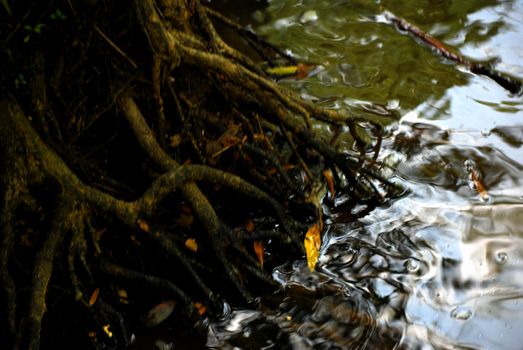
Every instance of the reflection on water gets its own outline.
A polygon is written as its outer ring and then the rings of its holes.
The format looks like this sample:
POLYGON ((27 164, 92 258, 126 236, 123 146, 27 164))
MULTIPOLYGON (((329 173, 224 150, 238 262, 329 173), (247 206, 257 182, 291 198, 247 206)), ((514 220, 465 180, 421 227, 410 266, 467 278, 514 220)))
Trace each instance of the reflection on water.
POLYGON ((317 271, 310 274, 305 258, 274 269, 273 276, 283 286, 280 293, 263 298, 258 310, 239 309, 231 311, 224 319, 211 325, 207 346, 228 349, 522 349, 523 340, 523 98, 509 94, 489 79, 471 74, 439 58, 407 36, 377 20, 382 10, 391 10, 474 59, 500 61, 497 68, 523 78, 523 1, 297 1, 272 0, 258 29, 270 40, 288 49, 301 60, 318 63, 323 66, 316 74, 302 81, 285 81, 304 95, 333 108, 344 108, 357 114, 377 115, 381 105, 402 117, 397 122, 387 125, 380 158, 393 168, 394 179, 409 189, 409 194, 373 211, 357 222, 348 222, 343 197, 324 207, 328 220, 317 271), (480 179, 488 196, 482 200, 474 176, 480 179))

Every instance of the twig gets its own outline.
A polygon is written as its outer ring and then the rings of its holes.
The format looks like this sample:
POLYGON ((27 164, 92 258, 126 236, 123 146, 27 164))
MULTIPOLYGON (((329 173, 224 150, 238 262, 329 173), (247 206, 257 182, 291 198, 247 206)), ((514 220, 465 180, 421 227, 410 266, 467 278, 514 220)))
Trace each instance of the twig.
POLYGON ((122 56, 136 69, 137 67, 136 63, 122 50, 112 41, 105 35, 97 25, 95 25, 94 28, 98 35, 103 39, 116 51, 122 56))
POLYGON ((523 83, 515 78, 507 75, 498 71, 493 68, 480 63, 474 62, 462 55, 451 50, 443 43, 417 27, 403 19, 396 16, 390 12, 386 11, 384 14, 385 18, 393 24, 399 29, 407 32, 420 40, 434 50, 438 54, 445 58, 463 65, 473 73, 474 73, 486 76, 492 79, 498 84, 507 90, 514 94, 521 94, 523 91, 523 83))

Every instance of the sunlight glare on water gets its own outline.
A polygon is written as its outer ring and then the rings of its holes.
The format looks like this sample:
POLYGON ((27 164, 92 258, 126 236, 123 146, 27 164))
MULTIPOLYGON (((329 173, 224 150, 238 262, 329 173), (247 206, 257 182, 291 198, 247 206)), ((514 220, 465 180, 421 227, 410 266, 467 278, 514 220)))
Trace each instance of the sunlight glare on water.
POLYGON ((229 349, 459 349, 522 349, 523 338, 523 97, 512 95, 488 78, 476 75, 439 57, 404 33, 399 32, 383 21, 381 14, 386 10, 406 19, 473 59, 494 62, 499 70, 523 79, 523 1, 297 1, 271 0, 256 30, 270 41, 287 49, 300 61, 319 64, 317 72, 304 80, 285 80, 281 82, 325 107, 343 109, 360 116, 388 115, 380 159, 392 168, 383 171, 410 190, 407 195, 373 211, 356 222, 351 222, 343 206, 345 199, 341 197, 325 208, 328 219, 318 266, 314 273, 309 273, 305 259, 278 267, 272 274, 284 289, 278 295, 264 297, 262 311, 237 310, 210 331, 210 347, 229 349), (478 187, 483 186, 488 195, 482 201, 478 187), (471 176, 471 163, 476 173, 471 176))

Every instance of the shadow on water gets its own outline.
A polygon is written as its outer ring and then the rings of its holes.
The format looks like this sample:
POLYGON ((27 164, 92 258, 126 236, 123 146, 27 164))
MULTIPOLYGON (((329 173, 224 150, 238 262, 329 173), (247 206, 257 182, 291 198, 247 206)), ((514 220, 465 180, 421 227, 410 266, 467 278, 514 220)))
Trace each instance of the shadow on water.
POLYGON ((385 9, 394 11, 473 59, 485 61, 501 60, 497 67, 519 77, 523 76, 523 67, 519 63, 523 45, 511 39, 523 35, 523 4, 491 1, 384 2, 372 5, 362 1, 330 1, 302 2, 272 1, 259 28, 270 40, 289 49, 298 59, 321 64, 320 72, 306 80, 285 82, 309 98, 332 108, 344 108, 357 113, 368 113, 370 104, 396 110, 401 120, 387 126, 388 136, 383 143, 382 160, 395 170, 389 173, 410 190, 410 194, 351 223, 344 219, 342 198, 326 208, 330 223, 324 235, 320 260, 316 272, 310 273, 304 260, 292 262, 274 270, 273 275, 284 288, 279 295, 265 297, 259 310, 234 310, 223 320, 212 325, 207 346, 220 348, 329 349, 343 348, 398 349, 464 348, 518 349, 523 342, 523 230, 523 164, 521 148, 523 141, 522 101, 520 97, 512 96, 488 79, 475 76, 436 56, 410 38, 372 19, 385 9), (486 203, 481 200, 466 165, 466 161, 473 163, 489 196, 486 203))
POLYGON ((259 309, 230 309, 223 319, 210 323, 207 347, 229 349, 522 349, 523 338, 523 98, 509 94, 489 79, 475 75, 435 55, 408 36, 377 20, 382 11, 389 10, 415 24, 469 57, 481 61, 496 61, 499 69, 523 79, 523 2, 513 1, 297 1, 271 0, 266 10, 255 12, 256 30, 303 61, 316 63, 321 66, 312 77, 298 81, 284 81, 303 96, 327 107, 345 109, 355 114, 372 117, 384 110, 395 115, 384 127, 385 133, 380 160, 389 166, 382 172, 410 190, 409 194, 371 212, 359 220, 351 222, 344 206, 346 199, 341 196, 325 206, 327 220, 318 264, 315 273, 309 272, 305 258, 274 269, 273 276, 283 286, 279 294, 262 297, 259 309))

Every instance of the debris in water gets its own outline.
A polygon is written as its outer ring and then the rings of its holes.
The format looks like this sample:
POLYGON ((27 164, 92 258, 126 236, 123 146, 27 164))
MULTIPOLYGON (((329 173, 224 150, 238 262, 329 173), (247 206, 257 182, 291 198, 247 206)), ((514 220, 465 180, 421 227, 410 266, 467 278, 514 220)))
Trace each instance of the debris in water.
POLYGON ((508 254, 504 252, 498 252, 496 255, 495 259, 498 264, 502 265, 506 263, 508 259, 508 254))
POLYGON ((315 22, 320 18, 315 10, 307 10, 301 15, 299 19, 300 23, 305 24, 315 22))
POLYGON ((482 175, 478 170, 475 164, 472 160, 466 160, 465 163, 466 171, 468 172, 469 176, 470 183, 472 188, 478 191, 479 194, 482 201, 489 201, 490 197, 482 181, 482 175))
POLYGON ((459 320, 463 320, 463 321, 467 320, 472 316, 472 312, 469 307, 463 306, 458 306, 452 310, 451 313, 451 317, 452 317, 459 320))

